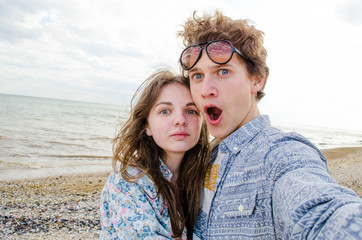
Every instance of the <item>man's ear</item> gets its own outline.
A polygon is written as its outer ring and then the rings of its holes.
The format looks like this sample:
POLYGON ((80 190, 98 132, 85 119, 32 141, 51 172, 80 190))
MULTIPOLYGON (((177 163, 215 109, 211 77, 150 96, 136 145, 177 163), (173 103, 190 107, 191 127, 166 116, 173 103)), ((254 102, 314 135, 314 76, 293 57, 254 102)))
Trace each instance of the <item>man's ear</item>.
POLYGON ((146 133, 148 136, 152 136, 152 133, 149 127, 147 125, 146 129, 146 133))
POLYGON ((252 81, 251 92, 257 94, 257 92, 261 90, 264 86, 265 82, 265 77, 252 77, 252 81))

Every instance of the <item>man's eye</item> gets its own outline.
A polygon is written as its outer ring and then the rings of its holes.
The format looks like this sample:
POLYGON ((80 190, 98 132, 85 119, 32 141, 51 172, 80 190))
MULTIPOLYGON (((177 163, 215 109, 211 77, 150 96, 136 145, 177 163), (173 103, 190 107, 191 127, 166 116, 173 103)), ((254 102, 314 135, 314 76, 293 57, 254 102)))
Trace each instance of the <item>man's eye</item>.
POLYGON ((202 75, 197 73, 198 74, 195 74, 191 77, 195 80, 198 80, 202 78, 202 75))
POLYGON ((219 71, 219 74, 222 75, 227 75, 229 72, 229 70, 225 69, 223 69, 219 71))

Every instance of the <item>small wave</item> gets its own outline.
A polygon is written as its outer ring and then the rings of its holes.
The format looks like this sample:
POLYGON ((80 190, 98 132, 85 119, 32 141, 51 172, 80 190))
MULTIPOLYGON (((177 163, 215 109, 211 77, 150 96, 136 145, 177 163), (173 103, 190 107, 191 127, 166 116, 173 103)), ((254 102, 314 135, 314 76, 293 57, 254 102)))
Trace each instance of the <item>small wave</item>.
POLYGON ((109 137, 90 137, 90 139, 95 140, 107 140, 108 141, 113 139, 109 137))
POLYGON ((14 153, 13 154, 9 154, 10 157, 22 157, 29 158, 30 156, 26 154, 14 153))
MULTIPOLYGON (((1 162, 0 165, 0 170, 19 169, 43 169, 47 168, 50 169, 57 168, 76 167, 83 166, 84 168, 84 163, 77 161, 52 161, 48 162, 1 162)), ((102 162, 96 161, 86 161, 86 166, 91 166, 110 165, 108 161, 104 162, 102 159, 102 162)))
POLYGON ((60 155, 53 154, 51 155, 45 155, 46 157, 63 158, 81 158, 98 159, 109 159, 113 157, 109 156, 101 156, 85 155, 60 155))
POLYGON ((27 165, 29 166, 27 167, 34 169, 39 169, 45 166, 43 165, 45 164, 39 163, 32 163, 27 165))
POLYGON ((83 144, 68 143, 64 142, 56 141, 52 140, 47 142, 53 144, 59 144, 61 145, 72 146, 87 147, 87 145, 83 144))
POLYGON ((32 144, 27 144, 28 147, 33 148, 42 148, 45 146, 40 144, 30 143, 32 144))
POLYGON ((42 167, 42 164, 37 162, 7 162, 3 161, 2 164, 2 169, 17 168, 33 168, 37 169, 42 167))

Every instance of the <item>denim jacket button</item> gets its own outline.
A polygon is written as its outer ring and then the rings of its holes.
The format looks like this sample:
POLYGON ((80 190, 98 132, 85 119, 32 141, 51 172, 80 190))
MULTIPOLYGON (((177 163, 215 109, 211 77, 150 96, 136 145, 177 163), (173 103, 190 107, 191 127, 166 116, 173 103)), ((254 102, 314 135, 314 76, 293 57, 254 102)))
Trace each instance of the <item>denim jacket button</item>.
POLYGON ((234 147, 233 150, 236 151, 239 149, 236 147, 234 147))
POLYGON ((244 208, 243 205, 239 205, 238 208, 239 211, 242 212, 243 212, 244 208))

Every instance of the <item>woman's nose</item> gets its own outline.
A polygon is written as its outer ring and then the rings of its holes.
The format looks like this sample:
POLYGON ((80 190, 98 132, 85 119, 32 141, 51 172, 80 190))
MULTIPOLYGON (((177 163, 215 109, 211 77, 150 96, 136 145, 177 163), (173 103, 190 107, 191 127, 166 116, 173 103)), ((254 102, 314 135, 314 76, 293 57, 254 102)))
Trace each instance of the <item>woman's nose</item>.
POLYGON ((174 121, 174 125, 179 126, 186 126, 187 124, 187 120, 184 114, 182 113, 178 113, 174 121))

